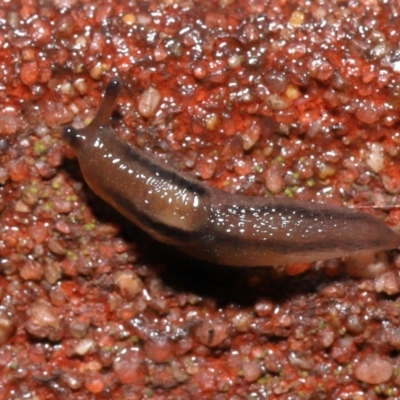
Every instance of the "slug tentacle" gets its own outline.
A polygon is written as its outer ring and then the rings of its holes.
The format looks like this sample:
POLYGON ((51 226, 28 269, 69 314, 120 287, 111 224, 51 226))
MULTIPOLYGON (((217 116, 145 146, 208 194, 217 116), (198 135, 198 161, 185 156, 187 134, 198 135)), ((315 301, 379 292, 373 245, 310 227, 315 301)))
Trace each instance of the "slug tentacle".
POLYGON ((122 84, 119 78, 113 77, 109 82, 106 89, 106 92, 98 110, 95 117, 89 126, 92 125, 95 127, 108 125, 114 108, 115 103, 120 92, 122 88, 122 84))
POLYGON ((113 206, 126 217, 158 240, 175 246, 188 254, 208 261, 235 266, 261 266, 321 260, 350 255, 372 250, 384 250, 400 247, 400 236, 391 230, 381 221, 367 214, 352 209, 272 197, 262 198, 232 194, 208 187, 200 182, 181 173, 141 150, 133 147, 120 139, 109 125, 113 107, 122 85, 119 79, 113 78, 109 83, 104 97, 96 116, 88 126, 78 130, 71 127, 64 128, 62 136, 76 151, 81 168, 86 181, 93 191, 113 206))
POLYGON ((89 125, 83 128, 78 130, 70 126, 65 127, 62 131, 62 138, 77 151, 82 147, 85 141, 95 142, 96 138, 99 134, 102 128, 107 128, 110 122, 115 103, 122 87, 121 81, 117 78, 112 78, 107 86, 106 92, 95 116, 89 125))

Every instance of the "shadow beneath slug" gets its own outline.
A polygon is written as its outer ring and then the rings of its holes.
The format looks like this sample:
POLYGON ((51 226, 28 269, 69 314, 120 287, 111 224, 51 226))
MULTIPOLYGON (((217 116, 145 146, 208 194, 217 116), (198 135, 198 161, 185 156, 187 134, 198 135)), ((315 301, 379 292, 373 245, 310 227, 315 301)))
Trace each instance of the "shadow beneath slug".
POLYGON ((317 291, 321 284, 330 279, 317 271, 310 271, 304 274, 293 277, 279 272, 272 267, 234 267, 217 265, 187 257, 184 261, 182 255, 182 260, 175 259, 160 275, 165 284, 177 291, 189 291, 199 295, 214 298, 220 306, 231 303, 236 303, 244 306, 252 305, 261 298, 267 298, 277 303, 283 302, 297 295, 313 293, 317 291))

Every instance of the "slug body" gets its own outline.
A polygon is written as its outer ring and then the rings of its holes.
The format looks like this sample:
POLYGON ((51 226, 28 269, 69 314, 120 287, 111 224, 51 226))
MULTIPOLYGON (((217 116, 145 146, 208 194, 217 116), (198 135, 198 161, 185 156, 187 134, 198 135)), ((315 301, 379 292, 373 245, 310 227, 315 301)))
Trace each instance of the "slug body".
POLYGON ((94 192, 118 210, 123 215, 159 241, 175 246, 189 255, 215 263, 237 266, 262 266, 315 261, 357 254, 365 251, 393 249, 400 246, 400 237, 379 220, 367 214, 346 208, 279 198, 260 198, 227 193, 208 187, 164 164, 155 158, 121 140, 110 126, 110 119, 114 104, 122 86, 120 81, 114 77, 109 83, 103 100, 95 119, 86 127, 79 130, 72 127, 65 127, 61 136, 75 149, 85 179, 94 192))

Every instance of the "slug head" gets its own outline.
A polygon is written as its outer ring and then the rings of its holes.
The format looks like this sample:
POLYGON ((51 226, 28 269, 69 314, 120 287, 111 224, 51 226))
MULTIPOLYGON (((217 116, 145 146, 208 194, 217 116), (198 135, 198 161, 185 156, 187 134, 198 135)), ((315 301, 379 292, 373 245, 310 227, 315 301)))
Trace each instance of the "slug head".
POLYGON ((96 136, 100 134, 101 128, 108 125, 113 111, 114 105, 122 87, 121 81, 115 77, 110 80, 107 86, 106 91, 96 115, 89 125, 81 129, 77 129, 70 126, 64 127, 61 134, 62 139, 77 151, 83 147, 85 143, 89 143, 95 140, 96 136))

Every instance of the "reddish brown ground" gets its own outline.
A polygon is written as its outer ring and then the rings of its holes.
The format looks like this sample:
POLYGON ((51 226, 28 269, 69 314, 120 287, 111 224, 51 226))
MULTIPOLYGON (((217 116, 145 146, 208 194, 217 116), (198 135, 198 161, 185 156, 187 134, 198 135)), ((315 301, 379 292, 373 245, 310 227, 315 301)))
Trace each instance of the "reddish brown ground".
POLYGON ((304 1, 219 0, 185 1, 54 0, 50 1, 0 0, 0 399, 325 399, 395 399, 400 397, 400 258, 397 251, 382 255, 380 262, 367 269, 364 260, 293 265, 280 268, 235 269, 205 264, 185 256, 146 237, 93 194, 83 180, 73 151, 60 141, 60 127, 68 123, 80 127, 93 117, 109 77, 118 76, 127 84, 118 101, 115 129, 122 138, 168 161, 172 165, 224 190, 262 196, 268 194, 358 207, 374 214, 396 229, 400 223, 400 7, 396 0, 304 1), (143 97, 151 86, 162 96, 154 109, 145 107, 143 97))

